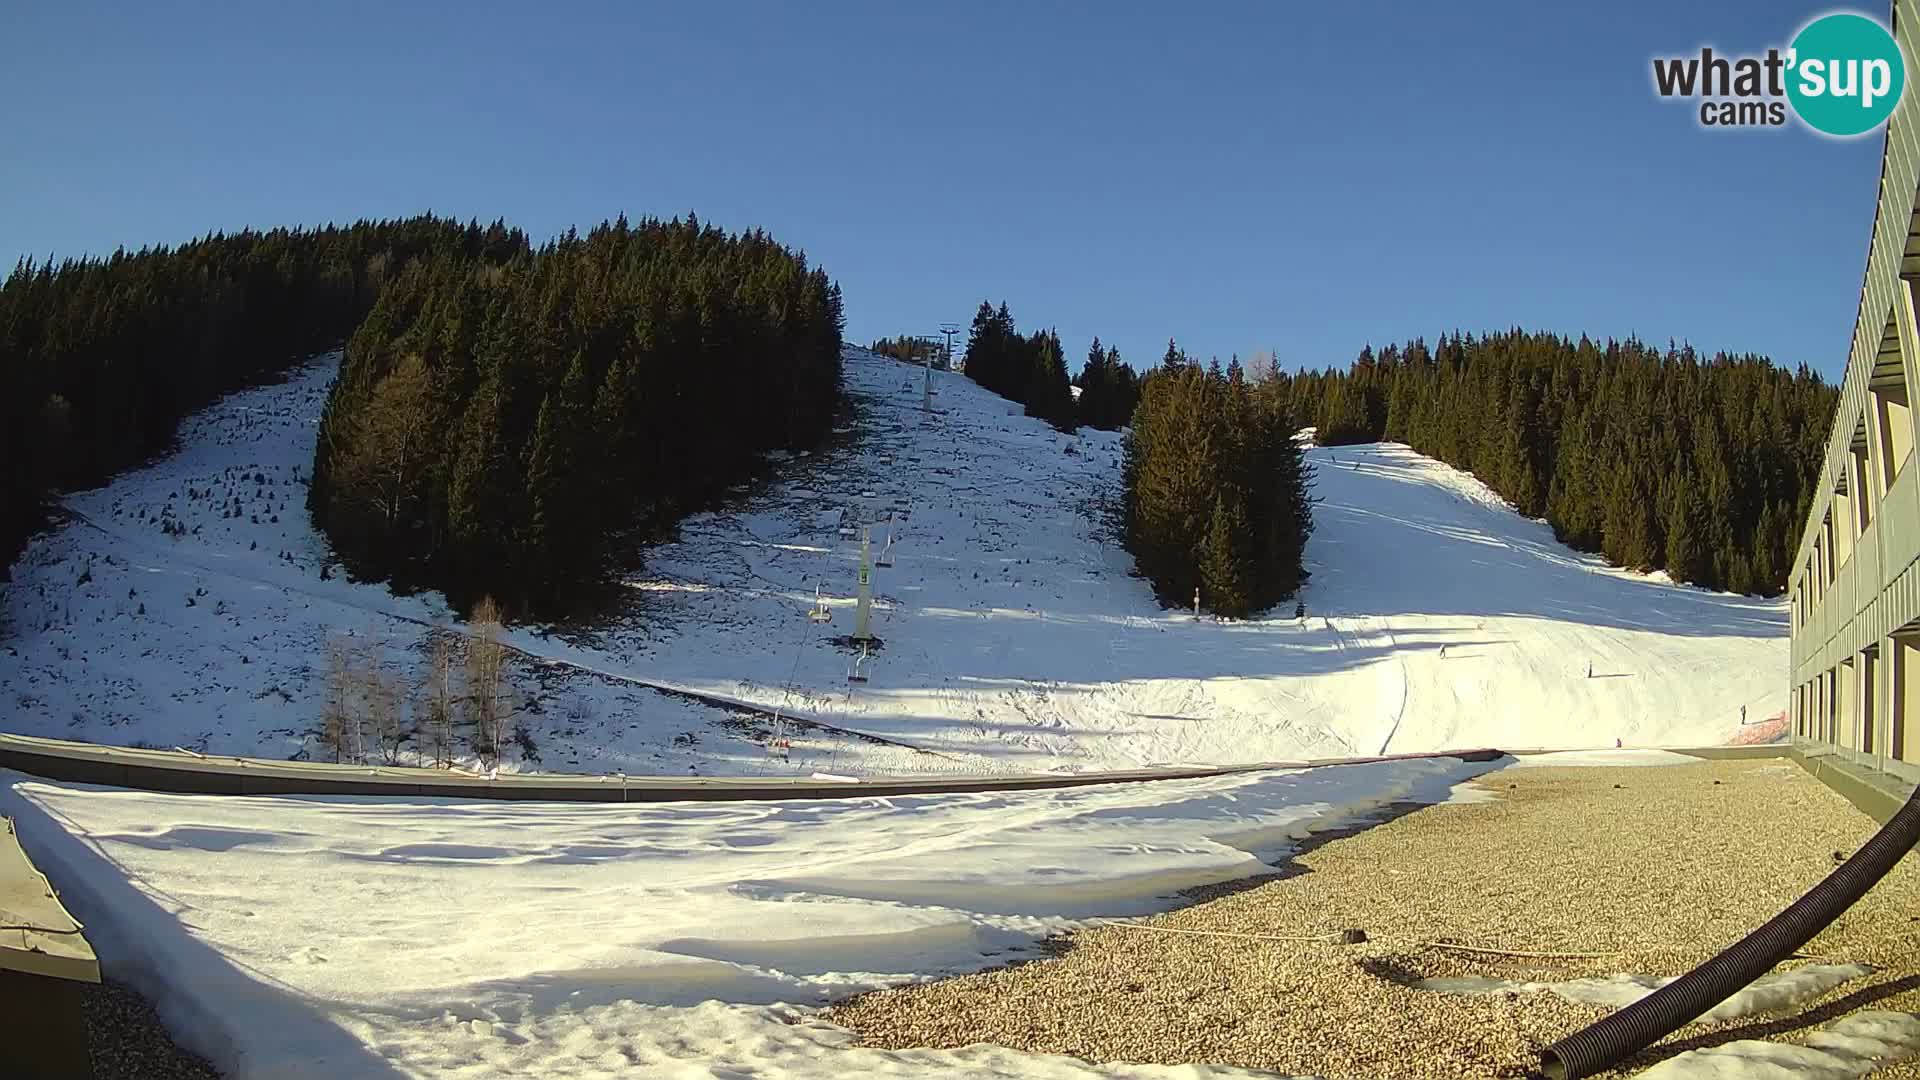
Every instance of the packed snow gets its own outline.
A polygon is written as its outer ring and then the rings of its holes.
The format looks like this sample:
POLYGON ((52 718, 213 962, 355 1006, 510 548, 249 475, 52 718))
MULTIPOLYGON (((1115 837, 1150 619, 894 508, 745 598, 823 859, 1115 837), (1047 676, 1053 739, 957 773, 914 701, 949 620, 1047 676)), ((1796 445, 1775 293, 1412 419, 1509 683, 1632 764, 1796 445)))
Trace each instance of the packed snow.
MULTIPOLYGON (((1861 964, 1815 964, 1763 975, 1700 1016, 1701 1020, 1718 1022, 1785 1010, 1818 998, 1844 983, 1873 974, 1874 968, 1861 964)), ((1523 982, 1487 977, 1432 978, 1418 982, 1420 988, 1458 994, 1552 993, 1571 1002, 1617 1008, 1625 1007, 1677 980, 1678 976, 1655 976, 1621 974, 1605 977, 1593 977, 1557 982, 1523 982)))
MULTIPOLYGON (((769 475, 683 523, 678 539, 649 550, 624 615, 588 628, 516 628, 519 738, 503 767, 588 772, 743 774, 994 773, 1299 759, 1471 747, 1626 747, 1726 743, 1785 706, 1786 616, 1783 602, 1716 594, 1606 567, 1555 542, 1546 524, 1521 518, 1474 478, 1393 444, 1312 449, 1319 504, 1302 619, 1288 603, 1265 618, 1227 622, 1159 608, 1102 521, 1118 486, 1119 435, 1088 430, 1065 436, 954 373, 933 372, 936 412, 921 411, 921 370, 850 348, 844 366, 858 421, 834 448, 769 463, 769 475), (878 650, 862 663, 831 641, 851 631, 860 528, 872 530, 878 650), (833 621, 809 620, 818 593, 833 621)), ((275 757, 316 757, 325 638, 338 631, 380 644, 390 669, 418 672, 428 628, 456 621, 437 595, 400 596, 335 572, 303 509, 314 427, 337 356, 221 401, 183 424, 178 452, 65 502, 72 519, 31 543, 0 603, 0 714, 15 733, 275 757)))
POLYGON ((1868 1011, 1848 1015, 1810 1036, 1802 1044, 1744 1040, 1693 1050, 1674 1056, 1639 1074, 1642 1080, 1854 1080, 1894 1064, 1920 1056, 1920 1016, 1892 1011, 1868 1011))
POLYGON ((1262 873, 1315 831, 1351 823, 1399 801, 1433 802, 1494 764, 1441 758, 1046 791, 762 803, 595 805, 416 799, 190 796, 58 784, 0 772, 0 814, 15 818, 22 843, 88 929, 106 973, 143 989, 177 1038, 234 1077, 625 1077, 838 1079, 845 1076, 1194 1078, 1252 1075, 1230 1069, 1101 1065, 986 1046, 901 1052, 851 1048, 851 1034, 819 1019, 817 1006, 846 994, 1034 956, 1041 938, 1088 922, 1164 911, 1183 888, 1262 873))

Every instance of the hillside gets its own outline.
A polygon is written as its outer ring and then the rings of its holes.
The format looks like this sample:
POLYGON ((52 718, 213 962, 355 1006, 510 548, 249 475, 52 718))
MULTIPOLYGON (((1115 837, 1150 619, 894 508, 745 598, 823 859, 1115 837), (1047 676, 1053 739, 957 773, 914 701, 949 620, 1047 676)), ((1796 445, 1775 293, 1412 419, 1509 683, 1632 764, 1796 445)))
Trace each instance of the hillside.
MULTIPOLYGON (((1319 505, 1302 621, 1287 607, 1264 619, 1226 623, 1158 609, 1100 523, 1099 505, 1116 489, 1119 436, 1089 430, 1065 436, 956 374, 935 372, 935 414, 921 412, 921 371, 849 348, 845 376, 859 419, 832 450, 780 462, 649 553, 625 613, 593 627, 514 631, 523 741, 505 767, 627 772, 990 771, 1230 762, 1463 747, 1718 743, 1784 706, 1785 607, 1614 570, 1556 544, 1545 524, 1520 518, 1473 478, 1392 444, 1313 450, 1319 505), (850 655, 829 639, 851 631, 858 544, 843 526, 871 524, 878 554, 892 514, 892 566, 875 569, 875 631, 885 642, 849 684, 850 655), (688 699, 673 690, 795 715, 841 728, 790 730, 792 752, 772 757, 764 718, 688 699), (834 620, 808 620, 819 588, 834 620)), ((320 575, 327 552, 301 510, 315 422, 337 357, 306 366, 284 382, 235 394, 185 422, 177 452, 65 503, 71 520, 33 541, 5 591, 0 686, 9 731, 279 757, 314 755, 326 636, 334 630, 381 642, 390 668, 415 673, 430 626, 452 621, 441 600, 320 575)))

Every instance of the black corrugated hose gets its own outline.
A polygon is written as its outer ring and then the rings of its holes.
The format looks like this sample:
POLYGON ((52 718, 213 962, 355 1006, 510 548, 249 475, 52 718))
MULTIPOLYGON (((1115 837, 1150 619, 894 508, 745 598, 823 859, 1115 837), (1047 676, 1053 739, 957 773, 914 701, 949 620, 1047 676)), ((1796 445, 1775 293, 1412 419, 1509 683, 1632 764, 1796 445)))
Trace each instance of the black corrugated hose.
POLYGON ((1871 839, 1825 879, 1774 918, 1731 947, 1674 982, 1542 1051, 1542 1072, 1552 1080, 1574 1080, 1594 1074, 1647 1047, 1713 1008, 1790 956, 1868 892, 1920 839, 1920 788, 1871 839))

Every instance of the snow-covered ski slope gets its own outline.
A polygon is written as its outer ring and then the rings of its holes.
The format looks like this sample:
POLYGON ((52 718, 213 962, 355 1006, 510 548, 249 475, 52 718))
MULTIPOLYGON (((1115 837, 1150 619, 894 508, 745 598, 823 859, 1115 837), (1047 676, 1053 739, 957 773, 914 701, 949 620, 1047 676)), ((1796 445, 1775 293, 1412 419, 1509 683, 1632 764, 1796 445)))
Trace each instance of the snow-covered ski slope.
MULTIPOLYGON (((1716 744, 1784 707, 1785 604, 1707 592, 1605 567, 1556 543, 1546 525, 1520 518, 1472 477, 1393 445, 1313 449, 1319 497, 1304 621, 1287 605, 1266 618, 1232 623, 1159 609, 1096 512, 1117 490, 1120 437, 1103 432, 1062 435, 957 374, 934 372, 935 413, 922 412, 922 370, 849 348, 845 376, 859 417, 830 449, 780 462, 717 509, 694 516, 627 581, 628 611, 588 630, 518 628, 520 720, 535 754, 508 767, 657 773, 992 772, 1238 762, 1494 745, 1512 747, 1716 744), (859 527, 873 532, 876 651, 848 681, 854 658, 831 640, 852 632, 859 527), (647 683, 758 706, 883 739, 791 728, 792 751, 772 757, 764 722, 648 689, 647 683), (833 620, 809 620, 819 590, 833 620)), ((279 757, 314 753, 326 635, 339 630, 382 643, 391 668, 416 670, 427 626, 452 619, 440 600, 319 575, 326 549, 302 509, 314 427, 334 359, 217 404, 183 425, 179 452, 67 502, 74 520, 33 543, 6 588, 0 658, 0 715, 11 732, 279 757)))

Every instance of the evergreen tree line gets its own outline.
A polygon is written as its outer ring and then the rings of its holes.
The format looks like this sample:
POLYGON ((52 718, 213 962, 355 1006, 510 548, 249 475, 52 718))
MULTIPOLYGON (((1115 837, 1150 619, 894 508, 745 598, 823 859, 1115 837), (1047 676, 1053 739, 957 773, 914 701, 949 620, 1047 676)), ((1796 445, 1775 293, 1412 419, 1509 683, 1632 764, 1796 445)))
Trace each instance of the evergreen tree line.
POLYGON ((1004 301, 997 311, 983 300, 971 326, 965 354, 965 373, 976 383, 1012 401, 1025 405, 1025 415, 1042 418, 1064 432, 1077 428, 1074 401, 1058 334, 1048 329, 1023 336, 1019 334, 1004 301))
POLYGON ((1430 347, 1422 340, 1362 352, 1349 370, 1281 376, 1296 424, 1316 426, 1323 446, 1391 440, 1473 473, 1529 517, 1545 517, 1561 541, 1630 569, 1664 569, 1677 580, 1740 593, 1775 595, 1784 589, 1836 406, 1837 392, 1803 365, 1792 373, 1752 354, 1700 356, 1689 346, 1658 348, 1636 340, 1598 342, 1512 330, 1477 338, 1456 333, 1430 347))
POLYGON ((907 335, 900 335, 893 338, 876 339, 869 347, 869 351, 908 363, 919 364, 925 363, 930 356, 937 366, 942 360, 944 345, 940 342, 933 342, 907 335))
POLYGON ((1081 390, 1076 406, 1078 419, 1081 424, 1109 431, 1118 430, 1129 424, 1140 397, 1139 378, 1132 367, 1124 362, 1117 348, 1103 347, 1097 335, 1093 340, 1081 371, 1074 376, 1073 384, 1081 390))
POLYGON ((1123 518, 1125 543, 1162 604, 1177 607, 1193 604, 1196 587, 1201 605, 1221 616, 1239 617, 1260 611, 1297 592, 1307 576, 1301 561, 1312 526, 1309 470, 1298 442, 1287 386, 1276 379, 1249 382, 1236 359, 1223 371, 1216 362, 1202 369, 1171 341, 1165 359, 1144 376, 1125 445, 1123 518))
POLYGON ((271 375, 312 354, 339 346, 369 310, 384 284, 406 262, 437 250, 498 259, 526 246, 519 232, 424 216, 398 221, 362 221, 350 226, 211 234, 180 246, 119 250, 108 257, 19 262, 0 288, 0 458, 9 465, 0 475, 0 580, 30 534, 44 523, 50 496, 58 490, 93 486, 169 446, 182 416, 247 383, 271 375))
POLYGON ((1021 336, 1004 301, 997 309, 983 300, 972 322, 963 361, 966 375, 978 384, 1025 407, 1025 414, 1043 419, 1066 432, 1083 424, 1114 431, 1126 424, 1138 397, 1138 380, 1133 369, 1123 362, 1117 349, 1103 348, 1096 336, 1082 371, 1069 381, 1060 337, 1052 329, 1021 336), (1078 403, 1073 394, 1073 386, 1082 388, 1078 403))
POLYGON ((576 611, 590 603, 633 540, 654 533, 759 468, 766 451, 813 447, 831 432, 840 393, 841 296, 823 272, 758 230, 732 235, 689 218, 684 221, 619 220, 492 264, 445 253, 413 262, 386 287, 352 338, 322 417, 308 505, 350 571, 359 577, 441 589, 458 604, 491 594, 511 614, 548 616, 576 611))

